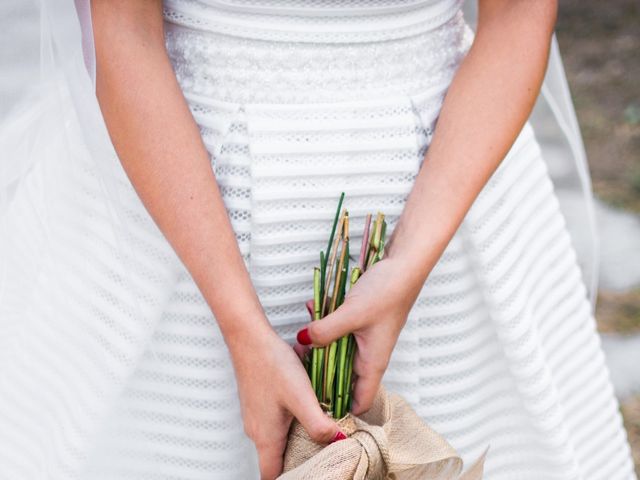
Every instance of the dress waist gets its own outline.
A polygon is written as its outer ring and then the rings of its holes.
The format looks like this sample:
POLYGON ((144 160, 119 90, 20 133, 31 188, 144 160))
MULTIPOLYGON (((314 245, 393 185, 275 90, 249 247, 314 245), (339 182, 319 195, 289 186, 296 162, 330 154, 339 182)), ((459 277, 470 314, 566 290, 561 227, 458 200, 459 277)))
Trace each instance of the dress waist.
MULTIPOLYGON (((459 0, 441 0, 409 8, 405 5, 400 13, 384 13, 337 18, 329 15, 313 15, 297 16, 261 13, 245 13, 191 0, 167 0, 165 4, 165 27, 167 48, 178 79, 185 93, 235 103, 285 103, 336 102, 376 98, 397 94, 412 94, 432 90, 442 92, 448 86, 456 69, 471 43, 472 33, 464 20, 459 0), (438 9, 438 16, 431 11, 429 26, 422 24, 420 32, 409 34, 395 23, 399 14, 414 24, 427 15, 421 10, 438 9), (317 29, 301 30, 296 22, 305 22, 322 17, 317 29), (334 35, 338 26, 353 39, 377 36, 377 40, 355 41, 334 35), (302 41, 272 37, 273 32, 288 33, 302 41), (374 28, 364 18, 378 17, 378 26, 374 28), (320 35, 323 41, 308 41, 320 35), (327 27, 336 27, 331 34, 327 27)), ((221 3, 228 0, 214 0, 221 3)))
POLYGON ((332 0, 309 1, 305 4, 296 0, 164 0, 164 15, 169 22, 183 26, 241 37, 268 40, 335 43, 380 41, 407 37, 438 28, 450 20, 461 8, 463 0, 373 0, 368 2, 360 0, 343 0, 339 2, 332 0))

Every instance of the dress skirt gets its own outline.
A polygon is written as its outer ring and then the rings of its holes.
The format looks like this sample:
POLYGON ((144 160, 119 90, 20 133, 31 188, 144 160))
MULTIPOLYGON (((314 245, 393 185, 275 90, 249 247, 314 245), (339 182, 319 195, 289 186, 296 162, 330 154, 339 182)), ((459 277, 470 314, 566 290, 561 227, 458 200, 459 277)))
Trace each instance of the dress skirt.
MULTIPOLYGON (((391 234, 425 157, 447 88, 473 39, 457 1, 427 2, 423 17, 430 19, 418 29, 369 29, 380 37, 331 36, 332 41, 299 41, 293 28, 263 32, 229 21, 212 6, 182 0, 165 3, 167 49, 184 94, 198 124, 250 275, 269 320, 282 338, 291 343, 309 317, 303 302, 312 297, 312 274, 328 236, 339 195, 344 190, 352 241, 358 245, 367 213, 385 212, 391 234)), ((577 259, 553 185, 532 128, 527 124, 472 206, 425 283, 403 329, 383 380, 387 388, 404 396, 423 419, 450 442, 468 464, 490 446, 485 466, 486 480, 635 480, 627 440, 577 259)), ((98 425, 78 469, 67 478, 96 479, 249 479, 258 477, 256 450, 244 433, 232 364, 215 318, 187 270, 182 267, 139 358, 97 379, 108 389, 110 374, 119 378, 123 387, 93 421, 98 425)), ((117 349, 112 335, 104 335, 106 350, 117 349)), ((108 328, 117 333, 120 320, 111 316, 108 328)))

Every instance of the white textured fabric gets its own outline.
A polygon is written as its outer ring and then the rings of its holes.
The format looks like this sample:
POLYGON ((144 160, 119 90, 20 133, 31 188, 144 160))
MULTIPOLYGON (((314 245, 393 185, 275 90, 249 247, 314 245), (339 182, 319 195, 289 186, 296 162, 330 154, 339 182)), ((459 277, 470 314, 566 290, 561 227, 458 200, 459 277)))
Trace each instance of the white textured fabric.
MULTIPOLYGON (((53 112, 48 124, 54 129, 56 118, 68 118, 68 135, 42 149, 50 154, 37 162, 17 189, 1 224, 0 355, 0 479, 256 479, 256 453, 243 432, 232 367, 215 319, 189 275, 144 210, 122 171, 116 171, 114 183, 127 220, 136 227, 124 246, 111 229, 113 212, 102 203, 103 180, 83 145, 68 142, 80 128, 66 112, 53 112), (125 277, 126 262, 136 263, 135 277, 125 277)), ((202 133, 249 272, 270 320, 288 342, 309 317, 302 303, 312 295, 312 269, 325 242, 339 192, 345 191, 353 241, 358 242, 366 212, 385 211, 391 233, 426 152, 446 89, 473 38, 454 0, 314 1, 308 11, 304 1, 166 0, 167 48, 179 80, 202 133)), ((399 340, 384 380, 386 387, 403 395, 423 418, 468 459, 476 458, 490 443, 485 479, 635 479, 630 453, 577 261, 548 171, 531 127, 527 125, 472 207, 425 284, 399 340)), ((39 148, 34 137, 26 148, 39 148)))

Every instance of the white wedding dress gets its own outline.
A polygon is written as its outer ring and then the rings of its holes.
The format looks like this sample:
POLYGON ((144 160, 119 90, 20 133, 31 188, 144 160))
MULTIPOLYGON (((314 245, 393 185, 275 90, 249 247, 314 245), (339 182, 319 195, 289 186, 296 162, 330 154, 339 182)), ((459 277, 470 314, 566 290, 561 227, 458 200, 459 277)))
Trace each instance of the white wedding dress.
MULTIPOLYGON (((50 56, 67 73, 54 81, 58 104, 26 107, 0 135, 0 173, 5 172, 0 215, 0 480, 40 479, 257 479, 256 452, 243 430, 233 370, 216 321, 192 279, 140 203, 109 144, 83 73, 56 47, 50 56)), ((340 191, 345 191, 353 242, 358 245, 365 214, 383 211, 393 229, 427 150, 447 87, 474 39, 456 0, 165 0, 166 42, 179 81, 201 131, 246 263, 269 320, 281 336, 291 342, 308 317, 303 303, 312 293, 312 270, 325 243, 340 191)), ((424 286, 398 342, 383 383, 401 395, 470 462, 490 446, 485 469, 486 480, 633 480, 633 463, 592 314, 592 304, 548 168, 530 123, 526 125, 504 161, 483 189, 424 286)), ((77 1, 84 24, 85 63, 92 73, 86 2, 77 1)), ((52 43, 62 46, 63 34, 53 31, 52 43)))

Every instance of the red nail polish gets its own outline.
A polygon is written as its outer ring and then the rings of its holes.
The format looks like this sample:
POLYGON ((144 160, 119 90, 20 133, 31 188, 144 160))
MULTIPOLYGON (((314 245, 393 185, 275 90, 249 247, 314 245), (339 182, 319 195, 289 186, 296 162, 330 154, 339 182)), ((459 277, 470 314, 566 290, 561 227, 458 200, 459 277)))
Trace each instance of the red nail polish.
POLYGON ((339 431, 338 431, 330 443, 333 443, 337 441, 347 439, 347 437, 343 432, 339 431))
POLYGON ((308 332, 308 328, 304 328, 297 333, 297 340, 299 344, 304 345, 310 345, 312 342, 308 332))

